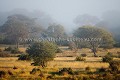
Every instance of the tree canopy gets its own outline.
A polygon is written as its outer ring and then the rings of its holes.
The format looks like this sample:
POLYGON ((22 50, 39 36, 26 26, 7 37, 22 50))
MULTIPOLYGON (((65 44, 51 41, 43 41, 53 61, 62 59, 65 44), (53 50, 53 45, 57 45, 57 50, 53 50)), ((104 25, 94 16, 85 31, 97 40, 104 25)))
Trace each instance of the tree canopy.
POLYGON ((87 42, 85 43, 89 43, 87 44, 91 46, 90 47, 94 53, 94 56, 96 56, 96 52, 98 47, 100 47, 109 48, 113 46, 114 42, 113 38, 111 34, 111 33, 108 32, 101 28, 99 28, 91 26, 84 26, 82 27, 81 27, 76 30, 75 31, 73 34, 75 36, 81 38, 85 38, 89 39, 87 38, 91 39, 87 42), (100 40, 94 40, 95 39, 102 39, 100 40), (92 38, 93 40, 91 40, 92 38))
POLYGON ((43 42, 35 43, 31 44, 27 49, 26 51, 33 59, 35 63, 35 65, 42 65, 40 66, 45 67, 48 61, 53 60, 54 56, 55 58, 55 53, 57 49, 56 45, 52 43, 45 41, 41 41, 43 42))

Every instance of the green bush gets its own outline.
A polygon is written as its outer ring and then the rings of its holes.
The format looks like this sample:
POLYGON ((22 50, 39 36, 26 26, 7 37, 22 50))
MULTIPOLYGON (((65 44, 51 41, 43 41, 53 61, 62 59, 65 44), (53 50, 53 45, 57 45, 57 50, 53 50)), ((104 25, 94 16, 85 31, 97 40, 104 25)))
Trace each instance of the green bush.
POLYGON ((109 62, 113 60, 113 57, 112 57, 108 55, 107 55, 103 57, 102 60, 104 62, 109 62))
POLYGON ((21 54, 18 59, 19 60, 31 60, 30 56, 27 54, 21 54))
POLYGON ((53 60, 55 56, 56 52, 55 54, 57 47, 56 49, 56 45, 50 42, 44 41, 41 42, 32 44, 28 47, 26 51, 33 59, 35 65, 39 65, 43 67, 46 67, 47 66, 47 62, 53 60))
POLYGON ((77 56, 75 60, 78 61, 85 61, 85 58, 80 57, 82 56, 77 56))

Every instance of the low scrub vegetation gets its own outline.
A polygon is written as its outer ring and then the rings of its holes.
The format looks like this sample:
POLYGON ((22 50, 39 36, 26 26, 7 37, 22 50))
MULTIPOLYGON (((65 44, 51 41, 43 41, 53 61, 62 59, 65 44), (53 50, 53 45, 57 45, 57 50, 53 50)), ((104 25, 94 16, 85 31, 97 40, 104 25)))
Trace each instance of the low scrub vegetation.
POLYGON ((85 61, 85 58, 81 57, 82 56, 77 56, 75 60, 78 61, 85 61))
POLYGON ((102 60, 104 62, 109 62, 113 60, 113 57, 109 56, 111 55, 107 55, 103 57, 102 60))
POLYGON ((14 47, 8 47, 4 49, 4 51, 8 51, 13 54, 21 53, 18 48, 14 47))
POLYGON ((27 54, 21 54, 18 59, 19 60, 25 60, 30 61, 31 59, 29 55, 27 54))
POLYGON ((61 75, 65 75, 72 74, 70 75, 74 74, 73 70, 70 68, 63 68, 57 73, 61 75))

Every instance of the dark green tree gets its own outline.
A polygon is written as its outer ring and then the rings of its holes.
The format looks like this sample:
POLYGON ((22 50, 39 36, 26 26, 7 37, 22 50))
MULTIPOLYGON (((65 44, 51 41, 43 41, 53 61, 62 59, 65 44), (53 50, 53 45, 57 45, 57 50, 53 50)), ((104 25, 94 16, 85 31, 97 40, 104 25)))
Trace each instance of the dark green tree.
POLYGON ((27 49, 26 52, 32 57, 34 61, 34 65, 41 65, 42 67, 46 67, 47 66, 47 62, 53 60, 53 59, 55 56, 56 49, 56 45, 52 43, 45 41, 41 41, 43 42, 35 43, 31 44, 27 49))
MULTIPOLYGON (((113 38, 111 34, 112 33, 110 33, 106 31, 101 28, 94 27, 90 26, 85 26, 81 27, 76 30, 75 31, 73 34, 75 36, 83 39, 90 39, 85 42, 86 43, 87 43, 93 52, 94 54, 95 57, 96 55, 97 50, 99 47, 108 48, 109 48, 113 46, 114 42, 113 38), (98 39, 100 40, 97 40, 98 39)), ((82 40, 84 41, 86 40, 82 40)))

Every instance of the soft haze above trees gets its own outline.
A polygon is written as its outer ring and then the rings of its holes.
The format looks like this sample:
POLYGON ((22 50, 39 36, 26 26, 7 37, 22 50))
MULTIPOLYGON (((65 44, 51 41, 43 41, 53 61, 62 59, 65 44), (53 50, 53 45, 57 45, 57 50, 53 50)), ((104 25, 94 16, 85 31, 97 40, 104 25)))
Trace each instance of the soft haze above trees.
POLYGON ((18 14, 24 15, 29 17, 35 19, 36 23, 38 23, 40 25, 45 27, 46 29, 48 26, 48 25, 53 23, 54 22, 53 18, 50 18, 52 17, 42 11, 37 10, 31 11, 29 11, 25 9, 14 9, 14 10, 7 12, 0 12, 0 26, 4 24, 7 20, 7 17, 11 15, 18 14))
POLYGON ((76 17, 74 21, 76 25, 77 24, 79 26, 89 25, 93 26, 100 21, 99 18, 95 17, 97 16, 92 16, 88 14, 82 14, 84 15, 80 15, 76 17))

